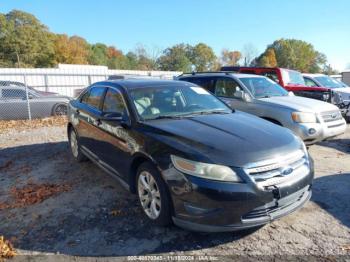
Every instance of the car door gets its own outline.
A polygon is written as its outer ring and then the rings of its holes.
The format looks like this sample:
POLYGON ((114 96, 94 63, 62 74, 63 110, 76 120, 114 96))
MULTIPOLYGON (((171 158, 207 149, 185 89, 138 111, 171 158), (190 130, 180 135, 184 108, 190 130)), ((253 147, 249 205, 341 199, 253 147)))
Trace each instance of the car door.
POLYGON ((99 126, 103 134, 100 138, 101 149, 101 158, 107 166, 115 171, 122 176, 126 174, 127 169, 131 156, 131 150, 137 146, 137 144, 134 140, 131 134, 131 130, 122 123, 130 119, 128 110, 123 96, 119 89, 113 87, 109 87, 106 92, 103 103, 102 110, 102 118, 99 126))
POLYGON ((77 129, 80 142, 84 150, 88 152, 90 156, 98 160, 101 155, 98 153, 100 141, 99 141, 101 133, 99 126, 100 123, 99 120, 102 114, 101 109, 103 98, 107 87, 99 86, 91 86, 82 96, 76 108, 74 113, 78 120, 77 129))
POLYGON ((247 104, 242 98, 238 98, 235 94, 238 90, 239 91, 243 92, 244 90, 240 86, 234 79, 227 77, 220 77, 216 79, 215 85, 214 94, 225 102, 233 108, 238 110, 245 111, 247 110, 247 104))
POLYGON ((25 90, 17 88, 13 88, 9 87, 3 87, 1 91, 2 92, 1 101, 1 108, 0 119, 10 120, 15 119, 29 119, 28 105, 26 97, 26 93, 25 90))

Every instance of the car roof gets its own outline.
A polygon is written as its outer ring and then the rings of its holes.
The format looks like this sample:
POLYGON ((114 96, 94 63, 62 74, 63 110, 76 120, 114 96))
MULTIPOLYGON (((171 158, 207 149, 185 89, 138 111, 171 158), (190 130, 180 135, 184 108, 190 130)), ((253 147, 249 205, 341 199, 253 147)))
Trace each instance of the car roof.
POLYGON ((321 74, 316 74, 304 73, 301 75, 309 77, 316 77, 325 76, 327 75, 321 74))
POLYGON ((162 87, 171 85, 182 86, 192 86, 195 84, 188 83, 183 81, 171 80, 146 79, 121 79, 117 80, 110 80, 99 82, 96 83, 98 84, 110 86, 114 86, 121 87, 127 90, 142 88, 151 87, 162 87))
POLYGON ((261 75, 252 74, 248 74, 233 72, 209 72, 207 73, 202 73, 186 74, 179 76, 179 78, 183 78, 200 77, 205 76, 205 77, 229 76, 233 76, 237 78, 254 78, 265 77, 261 75))

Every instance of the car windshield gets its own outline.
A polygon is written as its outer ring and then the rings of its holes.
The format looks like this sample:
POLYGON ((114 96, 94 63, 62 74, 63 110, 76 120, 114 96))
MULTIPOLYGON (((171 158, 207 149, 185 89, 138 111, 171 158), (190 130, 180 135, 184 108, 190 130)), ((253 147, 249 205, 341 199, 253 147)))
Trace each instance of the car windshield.
POLYGON ((339 88, 344 87, 341 83, 334 79, 330 77, 326 76, 320 76, 315 78, 323 87, 334 88, 339 88))
POLYGON ((273 81, 265 77, 243 77, 239 80, 247 87, 254 97, 259 98, 265 98, 273 96, 287 96, 288 92, 281 87, 280 85, 273 81))
POLYGON ((152 87, 144 87, 130 90, 129 92, 131 99, 135 106, 137 112, 140 117, 145 120, 164 118, 172 118, 190 116, 198 114, 213 114, 218 113, 223 114, 232 112, 232 110, 217 98, 202 88, 197 86, 182 86, 176 85, 170 86, 152 87))
POLYGON ((339 83, 341 83, 339 84, 343 87, 348 87, 348 85, 341 81, 337 79, 333 79, 336 81, 339 83))
POLYGON ((297 71, 282 69, 282 75, 284 82, 284 83, 296 85, 306 85, 303 77, 301 73, 297 71))

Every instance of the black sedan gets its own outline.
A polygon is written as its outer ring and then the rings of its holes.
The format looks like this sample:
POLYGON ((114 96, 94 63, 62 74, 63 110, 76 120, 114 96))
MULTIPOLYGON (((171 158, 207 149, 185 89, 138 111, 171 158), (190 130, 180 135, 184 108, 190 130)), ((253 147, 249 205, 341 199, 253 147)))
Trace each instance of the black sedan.
POLYGON ((114 176, 133 193, 137 193, 143 210, 147 217, 159 225, 167 225, 173 222, 178 225, 192 230, 212 232, 217 231, 229 231, 262 225, 298 209, 310 198, 313 175, 312 161, 302 141, 288 130, 256 117, 239 111, 233 111, 216 97, 194 84, 179 81, 145 80, 115 80, 95 83, 84 91, 77 99, 70 102, 68 110, 68 135, 73 156, 79 161, 89 158, 110 174, 114 176))

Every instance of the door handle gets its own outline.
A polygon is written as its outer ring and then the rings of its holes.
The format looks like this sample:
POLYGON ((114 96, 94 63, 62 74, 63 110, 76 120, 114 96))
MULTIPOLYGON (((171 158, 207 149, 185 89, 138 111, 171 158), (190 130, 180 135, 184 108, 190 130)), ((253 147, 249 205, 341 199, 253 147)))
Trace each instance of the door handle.
POLYGON ((99 126, 103 123, 102 122, 101 119, 96 119, 92 121, 94 125, 99 126))

